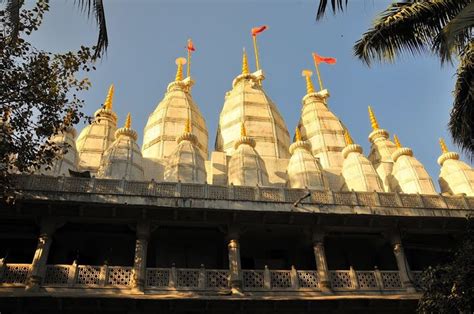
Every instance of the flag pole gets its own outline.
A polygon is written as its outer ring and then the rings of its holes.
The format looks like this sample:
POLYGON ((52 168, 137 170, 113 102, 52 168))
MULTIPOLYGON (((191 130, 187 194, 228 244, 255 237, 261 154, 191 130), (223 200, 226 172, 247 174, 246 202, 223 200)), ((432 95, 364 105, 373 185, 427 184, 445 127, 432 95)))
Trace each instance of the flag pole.
POLYGON ((252 35, 253 39, 254 53, 255 51, 256 66, 257 70, 260 70, 259 60, 258 49, 256 35, 252 35))
POLYGON ((314 62, 315 66, 318 79, 318 82, 320 87, 320 91, 324 90, 323 89, 323 85, 319 69, 318 63, 315 59, 314 62))
POLYGON ((189 43, 190 39, 188 39, 187 56, 187 77, 190 77, 191 59, 191 53, 189 47, 189 43))

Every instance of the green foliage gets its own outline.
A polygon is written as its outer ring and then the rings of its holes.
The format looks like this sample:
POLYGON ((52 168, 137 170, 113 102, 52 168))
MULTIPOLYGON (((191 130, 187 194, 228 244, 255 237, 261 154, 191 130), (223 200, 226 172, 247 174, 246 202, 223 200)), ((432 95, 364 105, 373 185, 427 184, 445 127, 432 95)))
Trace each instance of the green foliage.
POLYGON ((422 282, 423 295, 418 304, 418 312, 423 313, 471 313, 474 309, 474 218, 469 218, 467 225, 467 231, 464 239, 449 263, 429 268, 422 273, 422 282))
MULTIPOLYGON (((51 165, 54 158, 64 149, 49 141, 50 137, 65 128, 79 122, 84 115, 79 111, 84 102, 76 95, 81 91, 89 88, 90 82, 86 77, 80 78, 84 73, 93 69, 93 49, 82 46, 78 51, 59 54, 55 54, 36 49, 25 38, 40 27, 44 13, 49 10, 48 0, 38 0, 32 9, 20 9, 17 33, 2 19, 0 34, 0 69, 0 113, 3 117, 0 122, 0 184, 3 196, 7 191, 9 174, 13 172, 30 172, 42 166, 51 165)), ((7 13, 0 10, 0 16, 4 17, 7 13)))

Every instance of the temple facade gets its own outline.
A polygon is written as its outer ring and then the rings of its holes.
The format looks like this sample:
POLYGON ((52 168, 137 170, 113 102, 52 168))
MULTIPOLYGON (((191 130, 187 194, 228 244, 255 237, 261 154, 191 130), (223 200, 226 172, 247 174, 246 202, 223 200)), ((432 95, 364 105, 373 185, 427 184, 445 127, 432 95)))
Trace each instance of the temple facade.
POLYGON ((122 128, 117 128, 118 118, 113 109, 113 86, 109 89, 104 106, 95 113, 93 121, 76 136, 75 129, 67 128, 53 138, 55 143, 66 144, 68 148, 49 169, 42 168, 35 174, 14 174, 17 196, 16 205, 3 205, 0 214, 0 301, 7 311, 22 313, 62 312, 141 313, 308 313, 318 311, 330 313, 411 313, 421 295, 420 274, 426 267, 446 261, 463 234, 467 216, 474 213, 474 170, 441 141, 439 188, 410 148, 403 147, 397 137, 392 141, 387 130, 380 128, 373 110, 368 107, 372 131, 368 136, 371 146, 368 157, 353 140, 342 122, 330 109, 328 90, 315 91, 310 75, 305 71, 307 92, 302 97, 301 115, 292 144, 290 134, 276 104, 263 89, 264 70, 251 72, 244 52, 241 73, 236 76, 224 98, 214 149, 209 150, 206 122, 192 96, 193 78, 183 76, 183 60, 177 59, 177 74, 147 121, 141 148, 129 114, 122 128))

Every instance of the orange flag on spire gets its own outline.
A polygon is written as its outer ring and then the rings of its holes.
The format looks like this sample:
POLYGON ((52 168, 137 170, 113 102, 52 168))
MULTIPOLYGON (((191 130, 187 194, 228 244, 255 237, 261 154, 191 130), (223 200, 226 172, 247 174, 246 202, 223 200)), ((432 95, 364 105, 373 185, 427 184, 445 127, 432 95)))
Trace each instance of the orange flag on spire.
POLYGON ((191 39, 188 39, 187 47, 188 51, 192 51, 194 52, 196 50, 191 39))
POLYGON ((251 29, 251 32, 252 36, 257 36, 257 34, 262 33, 264 31, 268 28, 267 25, 262 25, 264 26, 255 27, 251 29))
POLYGON ((316 53, 313 53, 313 56, 314 60, 317 64, 324 63, 331 64, 335 64, 337 60, 336 59, 336 58, 329 57, 325 57, 321 56, 316 53))

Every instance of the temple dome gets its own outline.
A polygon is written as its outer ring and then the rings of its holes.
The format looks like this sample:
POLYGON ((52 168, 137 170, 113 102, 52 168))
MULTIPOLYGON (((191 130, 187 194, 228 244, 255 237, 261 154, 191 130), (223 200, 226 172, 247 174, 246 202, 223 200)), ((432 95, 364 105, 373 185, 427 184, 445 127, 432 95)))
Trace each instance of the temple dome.
POLYGON ((131 120, 129 113, 124 127, 119 129, 115 133, 115 140, 105 152, 101 161, 100 167, 97 176, 107 178, 133 180, 138 181, 144 179, 143 160, 139 147, 136 142, 137 138, 137 134, 131 127, 131 120))
POLYGON ((76 133, 75 129, 69 125, 68 127, 51 137, 50 141, 54 143, 60 147, 64 147, 63 153, 58 156, 53 162, 50 169, 45 169, 43 166, 39 173, 47 175, 56 176, 69 175, 69 170, 76 171, 79 159, 75 141, 76 133))
POLYGON ((395 144, 389 140, 389 132, 380 128, 371 107, 369 105, 369 115, 373 131, 369 135, 369 140, 371 144, 370 152, 367 158, 371 161, 381 180, 385 191, 390 192, 390 184, 389 180, 393 169, 393 163, 392 154, 395 152, 396 148, 395 144))
POLYGON ((254 73, 249 73, 246 56, 244 52, 242 74, 235 78, 232 85, 232 89, 226 94, 224 104, 220 115, 215 147, 217 151, 225 152, 228 155, 232 155, 235 149, 234 144, 239 138, 239 130, 241 122, 245 121, 248 135, 256 142, 255 151, 263 158, 290 158, 288 150, 290 143, 289 133, 282 117, 276 106, 265 92, 262 86, 262 81, 264 78, 263 72, 260 70, 254 73))
POLYGON ((292 188, 308 188, 318 190, 326 190, 329 188, 321 166, 316 158, 312 155, 310 143, 302 140, 298 127, 296 130, 296 141, 291 145, 289 149, 291 156, 288 166, 288 185, 292 188))
POLYGON ((246 186, 267 186, 269 181, 265 165, 255 148, 256 142, 246 134, 246 129, 242 122, 241 127, 241 136, 235 142, 233 152, 229 161, 228 168, 228 184, 246 186))
POLYGON ((205 161, 197 146, 197 138, 191 131, 191 125, 189 119, 186 124, 185 131, 177 140, 177 145, 171 154, 169 155, 164 174, 164 181, 190 183, 205 183, 207 178, 205 166, 205 161))
POLYGON ((82 171, 89 171, 93 174, 96 174, 100 165, 102 155, 115 139, 114 136, 117 125, 117 115, 112 110, 114 87, 115 86, 111 85, 103 108, 96 111, 94 115, 94 119, 92 123, 84 128, 80 133, 76 141, 76 146, 78 151, 79 159, 78 169, 82 171))
POLYGON ((301 119, 300 117, 299 125, 303 138, 305 138, 311 143, 312 153, 319 161, 327 176, 331 190, 339 191, 342 184, 340 175, 342 170, 343 158, 341 153, 345 146, 344 137, 344 128, 341 122, 329 109, 327 105, 327 99, 330 93, 325 89, 319 92, 315 92, 309 74, 305 74, 307 85, 307 93, 302 100, 301 119))
POLYGON ((459 154, 453 152, 449 152, 446 145, 442 139, 440 139, 441 148, 443 153, 437 160, 441 167, 438 181, 439 181, 441 192, 455 195, 458 194, 465 194, 468 196, 474 196, 474 169, 464 162, 459 160, 459 154))
POLYGON ((394 136, 395 142, 398 148, 392 155, 394 162, 393 170, 390 179, 391 190, 393 191, 405 193, 433 194, 437 194, 432 180, 425 168, 413 155, 413 151, 409 148, 401 147, 398 137, 394 136))
POLYGON ((346 141, 347 145, 342 152, 344 159, 342 170, 342 177, 344 178, 345 186, 348 190, 371 192, 375 191, 379 192, 383 191, 382 183, 378 175, 371 162, 363 155, 363 151, 361 146, 353 143, 352 139, 346 130, 346 141))
POLYGON ((194 83, 190 76, 183 80, 182 73, 182 65, 186 63, 177 58, 178 69, 175 81, 169 84, 164 97, 149 117, 144 130, 144 137, 142 151, 144 157, 152 159, 163 159, 169 156, 174 151, 178 144, 176 140, 185 126, 187 119, 190 120, 193 132, 197 139, 196 146, 202 157, 207 159, 208 153, 208 132, 205 121, 197 105, 194 101, 191 95, 191 88, 194 83))

